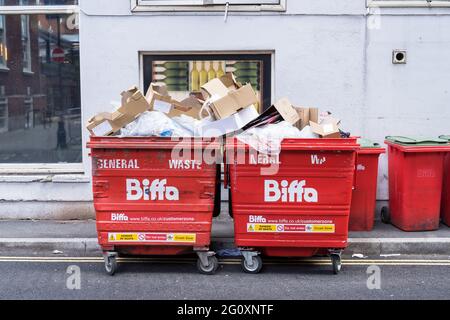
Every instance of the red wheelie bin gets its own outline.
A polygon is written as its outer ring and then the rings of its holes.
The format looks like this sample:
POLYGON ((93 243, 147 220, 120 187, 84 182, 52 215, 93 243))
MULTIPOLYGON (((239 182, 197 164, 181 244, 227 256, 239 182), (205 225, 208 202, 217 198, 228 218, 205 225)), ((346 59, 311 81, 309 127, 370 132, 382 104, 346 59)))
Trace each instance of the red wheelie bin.
POLYGON ((385 142, 388 146, 389 196, 389 208, 382 208, 382 222, 391 223, 403 231, 431 231, 439 228, 443 179, 444 157, 450 150, 450 144, 444 139, 432 139, 392 136, 386 138, 385 142))
POLYGON ((230 189, 232 214, 234 219, 235 244, 241 251, 243 258, 241 263, 244 271, 250 273, 259 273, 263 264, 260 255, 284 257, 307 257, 319 254, 327 254, 331 256, 334 274, 341 270, 341 252, 347 245, 349 216, 355 168, 356 151, 359 147, 356 138, 348 139, 284 139, 281 144, 281 152, 277 157, 257 153, 254 149, 236 139, 228 139, 225 146, 226 158, 226 184, 230 189))
POLYGON ((357 139, 361 147, 357 152, 356 177, 356 183, 353 192, 352 199, 349 222, 349 231, 371 231, 373 228, 375 216, 376 200, 379 156, 385 152, 385 149, 380 147, 379 144, 370 141, 366 139, 357 139))
POLYGON ((218 183, 217 174, 217 163, 213 156, 206 162, 203 156, 204 152, 220 155, 220 144, 213 140, 188 138, 178 139, 151 137, 140 138, 91 137, 87 148, 91 148, 94 204, 96 212, 98 240, 104 254, 106 271, 113 276, 117 267, 117 258, 118 254, 143 255, 175 255, 196 252, 198 256, 197 266, 200 272, 206 274, 212 274, 218 269, 218 261, 213 252, 209 250, 211 234, 211 226, 215 200, 220 195, 216 192, 218 183))
MULTIPOLYGON (((444 162, 444 178, 442 194, 441 207, 441 218, 442 222, 449 226, 450 226, 450 152, 446 154, 444 162)), ((444 139, 450 142, 450 135, 443 135, 438 138, 444 139)))

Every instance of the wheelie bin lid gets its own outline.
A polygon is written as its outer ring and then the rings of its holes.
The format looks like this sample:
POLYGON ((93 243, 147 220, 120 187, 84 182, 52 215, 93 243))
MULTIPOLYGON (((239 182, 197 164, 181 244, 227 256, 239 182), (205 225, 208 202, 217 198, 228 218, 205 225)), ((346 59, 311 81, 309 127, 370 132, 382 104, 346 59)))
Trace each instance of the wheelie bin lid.
POLYGON ((408 146, 439 146, 448 144, 448 140, 447 140, 440 138, 418 137, 395 136, 388 136, 387 135, 386 140, 392 143, 408 146))
POLYGON ((380 144, 372 141, 368 139, 363 138, 359 138, 357 141, 361 148, 379 148, 380 146, 380 144))
POLYGON ((380 154, 385 152, 385 149, 381 147, 379 143, 377 143, 365 138, 358 138, 357 142, 360 146, 360 148, 358 151, 359 154, 369 154, 367 153, 374 154, 380 154))
POLYGON ((450 135, 442 135, 438 137, 441 139, 442 139, 446 140, 450 142, 450 135))
POLYGON ((449 140, 441 139, 443 138, 427 137, 417 137, 395 136, 387 136, 385 142, 387 145, 395 146, 403 151, 408 152, 450 152, 450 147, 449 140))

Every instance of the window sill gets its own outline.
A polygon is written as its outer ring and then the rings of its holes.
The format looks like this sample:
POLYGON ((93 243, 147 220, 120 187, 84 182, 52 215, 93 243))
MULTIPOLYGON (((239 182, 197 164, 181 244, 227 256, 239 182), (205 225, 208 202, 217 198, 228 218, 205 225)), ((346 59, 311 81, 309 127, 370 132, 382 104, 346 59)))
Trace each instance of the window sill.
POLYGON ((0 65, 0 72, 5 72, 5 73, 10 71, 11 70, 7 67, 3 65, 0 65))
MULTIPOLYGON (((160 12, 225 12, 225 5, 222 4, 218 5, 161 5, 141 4, 136 0, 131 0, 131 13, 160 12)), ((280 4, 234 4, 229 6, 228 11, 231 12, 281 12, 286 11, 286 0, 280 0, 280 4)))
POLYGON ((10 175, 14 176, 31 175, 85 175, 83 163, 62 163, 60 164, 0 164, 0 175, 10 175))
POLYGON ((30 175, 0 175, 0 183, 89 183, 91 179, 87 176, 83 174, 64 174, 42 175, 34 175, 28 174, 30 175))
POLYGON ((31 75, 29 76, 36 74, 34 72, 30 70, 24 69, 23 72, 23 74, 27 75, 31 75))
POLYGON ((433 1, 429 2, 425 0, 408 0, 396 1, 392 1, 370 0, 367 5, 370 8, 450 8, 450 1, 433 1))

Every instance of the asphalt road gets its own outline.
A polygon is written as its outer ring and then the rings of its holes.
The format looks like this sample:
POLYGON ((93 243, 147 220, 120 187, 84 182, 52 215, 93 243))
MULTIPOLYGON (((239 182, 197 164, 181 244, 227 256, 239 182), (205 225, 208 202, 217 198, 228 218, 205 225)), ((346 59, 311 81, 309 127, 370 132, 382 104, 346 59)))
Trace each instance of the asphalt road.
POLYGON ((343 269, 339 275, 333 275, 328 261, 320 258, 302 260, 302 263, 271 260, 267 260, 262 273, 257 275, 243 274, 237 259, 224 260, 216 275, 208 276, 198 274, 193 259, 152 260, 128 259, 120 264, 118 273, 112 277, 105 273, 101 258, 69 258, 65 257, 55 258, 24 257, 18 258, 0 257, 0 299, 182 299, 297 299, 450 299, 450 257, 430 260, 423 259, 403 260, 388 259, 374 261, 347 259, 343 260, 343 269), (367 284, 368 279, 367 268, 372 265, 377 265, 380 269, 380 289, 368 289, 367 284), (79 266, 79 282, 75 276, 77 272, 71 274, 67 273, 68 266, 79 266), (67 283, 73 288, 79 284, 80 289, 68 289, 67 283))

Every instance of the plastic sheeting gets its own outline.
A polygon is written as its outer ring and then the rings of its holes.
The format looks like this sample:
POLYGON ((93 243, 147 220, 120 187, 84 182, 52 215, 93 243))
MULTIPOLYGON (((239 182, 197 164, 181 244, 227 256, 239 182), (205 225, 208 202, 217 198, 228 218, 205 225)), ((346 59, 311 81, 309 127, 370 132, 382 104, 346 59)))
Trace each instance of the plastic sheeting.
POLYGON ((279 122, 280 123, 265 125, 266 126, 252 128, 238 135, 237 139, 246 144, 247 144, 261 153, 271 155, 279 155, 281 151, 281 143, 283 139, 290 138, 318 138, 318 135, 312 132, 310 126, 307 126, 301 131, 296 127, 285 121, 279 122))
MULTIPOLYGON (((194 129, 190 130, 189 123, 186 119, 181 120, 180 123, 170 118, 162 112, 156 111, 147 111, 142 114, 134 121, 121 129, 120 137, 147 136, 170 137, 192 137, 194 129)), ((185 116, 187 118, 191 118, 186 116, 185 116)))

